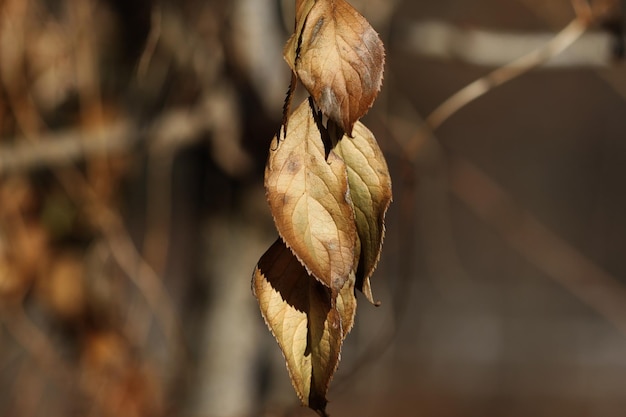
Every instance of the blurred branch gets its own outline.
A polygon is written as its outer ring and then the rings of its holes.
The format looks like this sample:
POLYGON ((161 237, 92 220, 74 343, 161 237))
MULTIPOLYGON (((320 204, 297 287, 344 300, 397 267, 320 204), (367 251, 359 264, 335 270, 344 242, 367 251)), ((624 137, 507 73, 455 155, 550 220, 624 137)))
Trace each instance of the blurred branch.
POLYGON ((516 78, 537 67, 563 52, 584 34, 589 24, 588 16, 579 15, 576 19, 572 20, 567 26, 546 43, 517 59, 499 68, 469 84, 455 93, 436 108, 426 119, 426 123, 432 130, 436 129, 455 113, 463 107, 492 89, 516 78))
POLYGON ((52 168, 65 166, 73 162, 97 155, 127 151, 144 142, 149 141, 149 145, 163 151, 171 151, 202 139, 202 134, 210 129, 212 122, 204 107, 200 107, 194 110, 172 110, 162 115, 146 128, 141 128, 137 125, 126 120, 114 122, 96 131, 87 131, 75 128, 53 133, 45 133, 33 141, 20 139, 8 140, 12 145, 4 144, 0 146, 0 175, 27 171, 42 168, 52 168))
POLYGON ((162 29, 162 20, 163 20, 161 7, 155 6, 151 14, 151 28, 142 54, 138 62, 137 69, 137 77, 141 79, 145 77, 148 71, 151 62, 161 37, 162 29))
MULTIPOLYGON (((585 304, 592 308, 618 329, 626 334, 626 287, 616 278, 604 270, 541 222, 531 213, 518 205, 510 195, 485 173, 465 158, 445 149, 430 130, 422 126, 420 133, 412 139, 421 141, 419 148, 421 154, 427 154, 428 161, 424 161, 414 156, 413 161, 423 172, 435 166, 446 167, 446 171, 438 173, 444 176, 450 191, 468 207, 484 222, 496 230, 513 249, 547 276, 568 290, 585 304)), ((443 202, 443 196, 437 211, 448 210, 449 202, 443 202)), ((451 233, 444 223, 443 228, 447 233, 451 233)), ((406 149, 406 144, 398 143, 402 148, 406 149)), ((430 205, 433 199, 430 195, 430 205)))
POLYGON ((618 280, 602 269, 536 219, 532 214, 518 206, 511 197, 483 172, 464 158, 447 151, 434 136, 433 131, 464 106, 494 88, 523 74, 556 56, 570 46, 585 33, 593 18, 588 2, 581 0, 573 0, 572 4, 577 14, 576 18, 551 40, 521 58, 499 68, 463 88, 446 100, 430 114, 410 141, 398 144, 410 159, 425 169, 432 164, 446 167, 447 171, 443 173, 451 191, 485 222, 493 227, 515 250, 549 277, 560 284, 626 334, 626 288, 618 280), (419 157, 425 151, 432 160, 425 164, 419 157))
POLYGON ((457 156, 449 155, 449 184, 455 195, 462 201, 483 221, 496 229, 507 242, 520 254, 545 274, 566 288, 579 299, 599 313, 617 328, 626 334, 626 288, 618 280, 602 269, 563 239, 559 237, 527 211, 518 207, 511 197, 491 179, 468 161, 457 156))
MULTIPOLYGON (((162 330, 169 349, 178 360, 183 352, 182 327, 164 283, 138 251, 127 230, 119 213, 101 197, 83 173, 69 164, 75 160, 101 154, 109 154, 113 151, 129 150, 132 145, 143 139, 150 139, 151 151, 164 152, 171 151, 199 138, 211 119, 202 105, 194 112, 181 110, 169 112, 159 118, 146 129, 142 130, 135 126, 119 122, 86 135, 85 131, 77 130, 51 135, 39 134, 22 127, 28 134, 13 147, 0 148, 0 174, 10 171, 5 167, 11 166, 14 171, 32 169, 43 166, 50 168, 71 199, 88 213, 90 219, 108 245, 113 257, 122 270, 141 292, 162 330), (65 169, 59 169, 64 165, 70 165, 65 169)), ((28 108, 25 114, 33 113, 35 108, 28 108)))
POLYGON ((128 278, 139 290, 145 299, 149 308, 162 330, 169 349, 177 360, 183 359, 183 347, 182 326, 171 298, 161 278, 141 255, 126 229, 119 213, 100 199, 83 175, 78 170, 57 170, 55 175, 73 201, 82 202, 90 213, 90 217, 108 245, 113 258, 128 278))
MULTIPOLYGON (((566 28, 559 33, 503 32, 467 27, 460 27, 441 21, 426 21, 409 24, 401 38, 403 47, 409 51, 424 56, 443 59, 453 59, 472 64, 486 66, 527 67, 531 56, 543 50, 547 56, 532 66, 539 67, 610 67, 623 55, 624 32, 616 24, 623 25, 624 13, 618 2, 609 0, 595 2, 591 4, 586 0, 571 0, 570 9, 574 9, 578 22, 589 28, 593 23, 599 30, 574 36, 572 40, 557 53, 550 53, 549 48, 559 49, 558 42, 564 42, 568 31, 576 32, 566 28)), ((540 16, 544 18, 546 3, 532 0, 520 0, 540 16)))
MULTIPOLYGON (((595 20, 602 22, 604 26, 613 31, 615 38, 615 42, 614 46, 619 54, 623 57, 626 53, 626 0, 597 0, 592 3, 595 8, 594 12, 595 20)), ((605 82, 616 92, 620 95, 623 100, 626 100, 626 80, 623 74, 623 68, 617 65, 607 69, 603 67, 597 67, 595 71, 599 78, 605 82)), ((545 22, 551 26, 555 26, 559 14, 550 10, 550 6, 554 4, 540 0, 518 0, 545 22)))
POLYGON ((24 310, 22 305, 15 305, 11 308, 3 308, 0 312, 0 328, 4 325, 5 329, 24 350, 34 359, 38 362, 38 365, 66 383, 71 380, 71 370, 55 349, 51 340, 28 316, 24 310))
MULTIPOLYGON (((442 21, 426 21, 411 24, 407 29, 401 43, 409 51, 425 57, 444 59, 452 59, 476 65, 496 67, 509 64, 519 58, 551 43, 555 37, 555 33, 527 33, 501 32, 472 28, 462 28, 442 21)), ((567 50, 559 54, 553 54, 541 62, 537 67, 574 67, 579 66, 602 67, 612 65, 615 60, 613 49, 615 38, 611 33, 604 31, 586 33, 582 36, 575 38, 567 50)), ((523 61, 516 64, 522 65, 523 61)))

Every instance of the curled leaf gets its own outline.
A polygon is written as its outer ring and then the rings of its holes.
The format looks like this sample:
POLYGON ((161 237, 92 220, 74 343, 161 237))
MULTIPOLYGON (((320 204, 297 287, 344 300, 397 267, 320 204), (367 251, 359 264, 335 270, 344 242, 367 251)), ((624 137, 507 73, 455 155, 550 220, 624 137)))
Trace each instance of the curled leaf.
POLYGON ((338 123, 341 128, 351 136, 354 123, 369 110, 381 87, 384 64, 384 48, 379 36, 363 16, 344 0, 316 0, 312 5, 310 0, 301 2, 296 14, 296 31, 285 47, 284 55, 286 60, 313 98, 316 104, 326 116, 338 123))
POLYGON ((371 291, 370 278, 379 261, 384 235, 384 218, 392 198, 391 179, 385 158, 371 131, 361 123, 357 122, 354 127, 353 138, 345 136, 339 141, 336 147, 336 152, 343 158, 348 170, 348 178, 351 196, 354 205, 357 230, 360 244, 360 255, 359 264, 356 275, 356 287, 365 294, 368 301, 375 304, 371 291))
POLYGON ((295 21, 295 28, 294 32, 288 41, 284 49, 284 55, 285 59, 295 73, 295 63, 296 57, 299 51, 300 43, 302 39, 301 35, 306 21, 306 18, 317 0, 296 0, 295 21))
POLYGON ((302 403, 324 415, 327 402, 326 397, 328 387, 339 361, 341 346, 348 329, 352 327, 356 305, 354 294, 354 277, 336 294, 307 273, 304 268, 279 238, 261 258, 254 272, 252 286, 254 293, 258 300, 262 314, 268 326, 278 342, 285 358, 292 383, 302 403))
POLYGON ((287 245, 311 274, 326 286, 337 291, 343 287, 353 269, 355 263, 356 225, 348 185, 347 171, 343 160, 331 150, 327 153, 309 104, 305 101, 294 111, 289 120, 289 129, 283 140, 273 139, 265 171, 265 185, 268 202, 279 233, 287 245))

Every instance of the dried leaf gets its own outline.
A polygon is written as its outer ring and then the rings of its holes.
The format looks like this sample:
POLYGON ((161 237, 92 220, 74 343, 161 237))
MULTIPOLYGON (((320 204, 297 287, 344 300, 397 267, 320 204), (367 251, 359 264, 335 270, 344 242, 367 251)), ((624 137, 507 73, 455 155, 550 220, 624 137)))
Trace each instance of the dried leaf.
POLYGON ((253 289, 266 322, 282 349, 293 385, 302 402, 318 412, 322 416, 326 416, 326 392, 338 364, 343 339, 353 326, 356 310, 355 288, 359 288, 373 304, 370 278, 379 260, 384 232, 384 216, 391 199, 391 181, 385 160, 371 132, 358 121, 371 106, 381 86, 384 63, 384 48, 377 34, 365 19, 344 0, 296 0, 295 30, 284 49, 284 56, 292 70, 292 78, 283 109, 282 129, 272 142, 265 172, 266 194, 280 237, 261 258, 253 274, 253 289), (291 99, 298 79, 312 96, 290 115, 291 99), (323 122, 322 113, 329 118, 326 128, 323 122))
POLYGON ((302 37, 301 36, 307 17, 311 9, 315 4, 317 0, 297 0, 296 5, 295 24, 295 28, 294 32, 288 41, 284 49, 284 57, 294 72, 295 72, 295 64, 296 58, 302 37))
POLYGON ((300 2, 296 17, 296 31, 287 43, 284 53, 285 59, 307 89, 323 113, 336 123, 351 136, 354 123, 369 110, 381 87, 384 64, 384 48, 379 36, 363 16, 344 0, 317 0, 312 4, 310 0, 300 2))
POLYGON ((357 302, 355 295, 355 289, 356 277, 354 272, 352 272, 349 277, 349 278, 339 292, 339 293, 335 300, 336 308, 339 314, 341 320, 342 336, 342 342, 352 329, 355 321, 357 302))
POLYGON ((310 273, 326 286, 337 291, 343 287, 355 265, 355 246, 357 237, 354 213, 349 191, 346 167, 342 159, 331 150, 326 158, 326 150, 309 104, 305 101, 294 111, 289 120, 289 129, 285 138, 280 141, 274 136, 265 172, 265 185, 268 200, 279 234, 310 273))
POLYGON ((357 300, 354 296, 354 274, 337 295, 306 272, 304 268, 282 241, 278 239, 261 258, 254 272, 252 286, 267 325, 277 340, 285 358, 292 383, 302 403, 324 415, 327 402, 326 393, 330 382, 338 364, 342 342, 353 323, 357 300))
POLYGON ((376 267, 381 253, 384 234, 384 219, 386 211, 392 199, 391 180, 387 165, 383 154, 372 132, 361 123, 357 122, 354 127, 353 138, 345 136, 339 141, 336 147, 336 152, 343 158, 348 170, 348 177, 351 196, 355 210, 355 216, 360 245, 360 258, 356 276, 356 286, 366 297, 370 302, 375 304, 371 291, 370 278, 376 267))

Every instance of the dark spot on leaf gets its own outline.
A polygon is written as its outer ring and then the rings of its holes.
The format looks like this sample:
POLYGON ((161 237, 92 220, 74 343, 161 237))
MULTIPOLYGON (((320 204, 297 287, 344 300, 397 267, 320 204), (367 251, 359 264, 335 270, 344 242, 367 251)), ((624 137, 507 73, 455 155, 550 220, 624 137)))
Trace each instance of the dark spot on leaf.
POLYGON ((324 17, 321 17, 316 23, 312 31, 311 37, 309 41, 309 46, 313 44, 315 42, 324 23, 325 19, 324 17))
POLYGON ((300 170, 301 166, 300 162, 297 160, 291 160, 287 163, 286 168, 287 172, 291 174, 295 174, 296 173, 300 170))

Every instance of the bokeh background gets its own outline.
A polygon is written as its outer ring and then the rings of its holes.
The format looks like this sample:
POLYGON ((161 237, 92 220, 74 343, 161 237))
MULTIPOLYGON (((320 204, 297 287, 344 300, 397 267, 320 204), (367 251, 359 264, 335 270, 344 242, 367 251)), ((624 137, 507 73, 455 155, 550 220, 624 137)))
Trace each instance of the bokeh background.
MULTIPOLYGON (((265 0, 1 0, 0 5, 0 415, 10 417, 124 416, 129 417, 189 416, 193 417, 314 416, 298 405, 278 347, 263 322, 249 285, 253 267, 276 237, 261 181, 269 142, 278 129, 289 75, 281 50, 293 26, 293 0, 265 0)), ((385 83, 377 102, 364 120, 377 137, 390 165, 394 189, 382 259, 373 279, 374 296, 383 303, 375 308, 360 297, 356 326, 343 348, 342 361, 329 393, 329 412, 335 416, 419 416, 432 417, 507 416, 619 417, 626 411, 626 78, 624 64, 624 9, 620 1, 456 0, 357 0, 353 3, 380 33, 388 49, 385 83), (548 51, 546 65, 532 65, 524 75, 501 69, 509 83, 483 82, 483 95, 465 103, 463 94, 451 102, 463 104, 434 121, 432 111, 466 86, 519 56, 550 43, 574 19, 581 36, 562 54, 548 51)))

